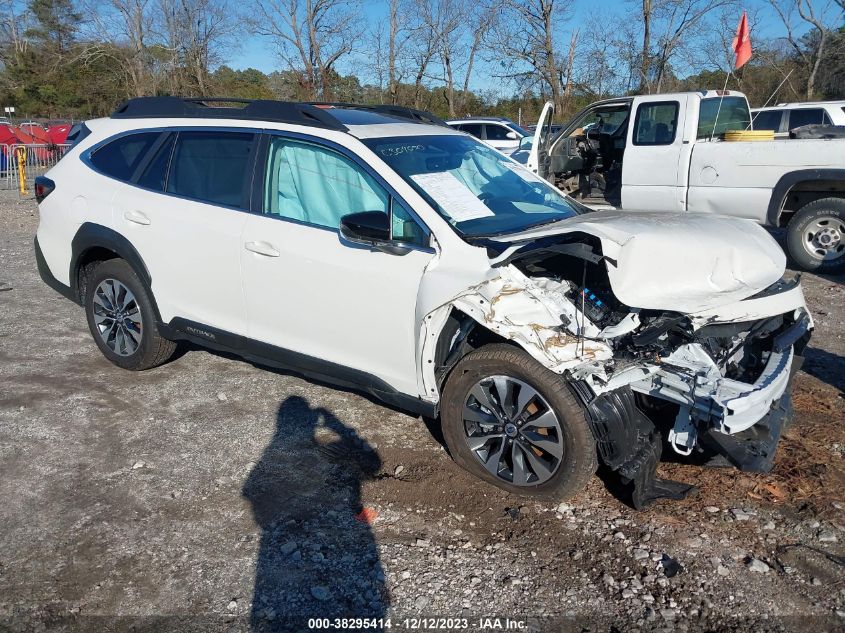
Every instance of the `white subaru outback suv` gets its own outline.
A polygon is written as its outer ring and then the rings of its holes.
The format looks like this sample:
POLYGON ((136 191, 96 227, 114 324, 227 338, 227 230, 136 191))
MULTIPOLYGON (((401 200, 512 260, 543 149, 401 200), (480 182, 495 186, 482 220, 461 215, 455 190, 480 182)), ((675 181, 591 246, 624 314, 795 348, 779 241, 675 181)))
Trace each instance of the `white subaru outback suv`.
POLYGON ((782 427, 790 416, 789 383, 813 326, 798 282, 784 277, 784 253, 763 229, 747 220, 690 214, 591 212, 487 145, 420 112, 391 107, 329 106, 262 101, 233 104, 164 97, 129 100, 108 118, 86 122, 69 153, 36 184, 41 217, 34 248, 43 281, 85 308, 92 336, 105 357, 123 369, 144 370, 166 362, 182 339, 369 393, 394 406, 440 420, 449 451, 458 464, 485 480, 513 492, 563 499, 581 490, 601 461, 621 476, 638 508, 660 497, 682 498, 692 486, 654 478, 663 445, 698 462, 761 471, 770 469, 782 427))

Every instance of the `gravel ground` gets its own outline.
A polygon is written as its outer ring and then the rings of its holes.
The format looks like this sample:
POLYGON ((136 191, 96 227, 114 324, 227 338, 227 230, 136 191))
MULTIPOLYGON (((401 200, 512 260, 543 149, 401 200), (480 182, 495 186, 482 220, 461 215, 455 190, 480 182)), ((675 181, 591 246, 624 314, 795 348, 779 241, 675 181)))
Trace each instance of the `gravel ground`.
POLYGON ((390 618, 391 628, 491 630, 522 625, 533 630, 845 630, 845 473, 843 466, 845 403, 844 280, 805 275, 805 289, 818 329, 794 387, 797 421, 787 434, 774 472, 766 477, 669 463, 663 473, 701 486, 700 495, 682 502, 664 502, 638 514, 616 499, 597 476, 578 498, 559 506, 512 497, 469 476, 454 465, 426 423, 361 396, 207 351, 189 350, 165 366, 140 374, 121 371, 103 359, 90 338, 82 310, 47 288, 38 278, 31 244, 38 220, 36 205, 3 191, 0 197, 0 557, 0 630, 305 630, 310 617, 390 618), (455 618, 452 622, 413 621, 422 617, 455 618))

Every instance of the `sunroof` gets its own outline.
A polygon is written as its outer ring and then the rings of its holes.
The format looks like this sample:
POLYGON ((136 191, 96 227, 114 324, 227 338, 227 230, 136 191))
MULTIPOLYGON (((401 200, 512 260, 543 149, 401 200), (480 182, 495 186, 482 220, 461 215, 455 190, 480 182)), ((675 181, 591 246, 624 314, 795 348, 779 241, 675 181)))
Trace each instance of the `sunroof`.
POLYGON ((330 108, 325 111, 345 125, 366 125, 396 123, 408 123, 412 121, 382 114, 377 112, 370 111, 362 109, 346 108, 330 108))

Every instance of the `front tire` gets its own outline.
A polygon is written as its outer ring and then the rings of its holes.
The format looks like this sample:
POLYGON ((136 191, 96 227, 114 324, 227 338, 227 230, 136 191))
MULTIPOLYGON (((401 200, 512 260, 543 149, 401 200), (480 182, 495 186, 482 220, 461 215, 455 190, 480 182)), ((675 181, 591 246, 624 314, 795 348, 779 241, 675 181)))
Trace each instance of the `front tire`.
POLYGON ((172 356, 176 348, 175 343, 162 337, 158 330, 155 314, 149 292, 128 263, 121 259, 113 259, 100 263, 91 274, 86 285, 85 307, 89 328, 97 346, 106 358, 117 366, 130 370, 144 370, 163 364, 172 356))
POLYGON ((805 205, 793 217, 788 224, 787 249, 791 258, 803 270, 828 274, 836 274, 845 272, 845 199, 835 198, 824 198, 805 205))
POLYGON ((450 452, 457 464, 478 477, 508 492, 535 497, 562 500, 573 496, 583 489, 597 468, 596 444, 586 420, 585 414, 563 378, 544 367, 523 350, 507 344, 494 344, 467 354, 453 369, 444 388, 441 405, 441 421, 444 437, 450 452))

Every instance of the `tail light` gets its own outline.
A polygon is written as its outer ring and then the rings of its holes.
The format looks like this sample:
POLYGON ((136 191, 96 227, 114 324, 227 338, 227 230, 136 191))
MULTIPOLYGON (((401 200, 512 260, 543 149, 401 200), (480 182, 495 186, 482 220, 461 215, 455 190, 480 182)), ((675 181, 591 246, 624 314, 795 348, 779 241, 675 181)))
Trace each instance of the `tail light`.
POLYGON ((55 188, 55 182, 48 178, 43 176, 38 176, 35 180, 34 188, 36 201, 39 203, 43 201, 55 188))

